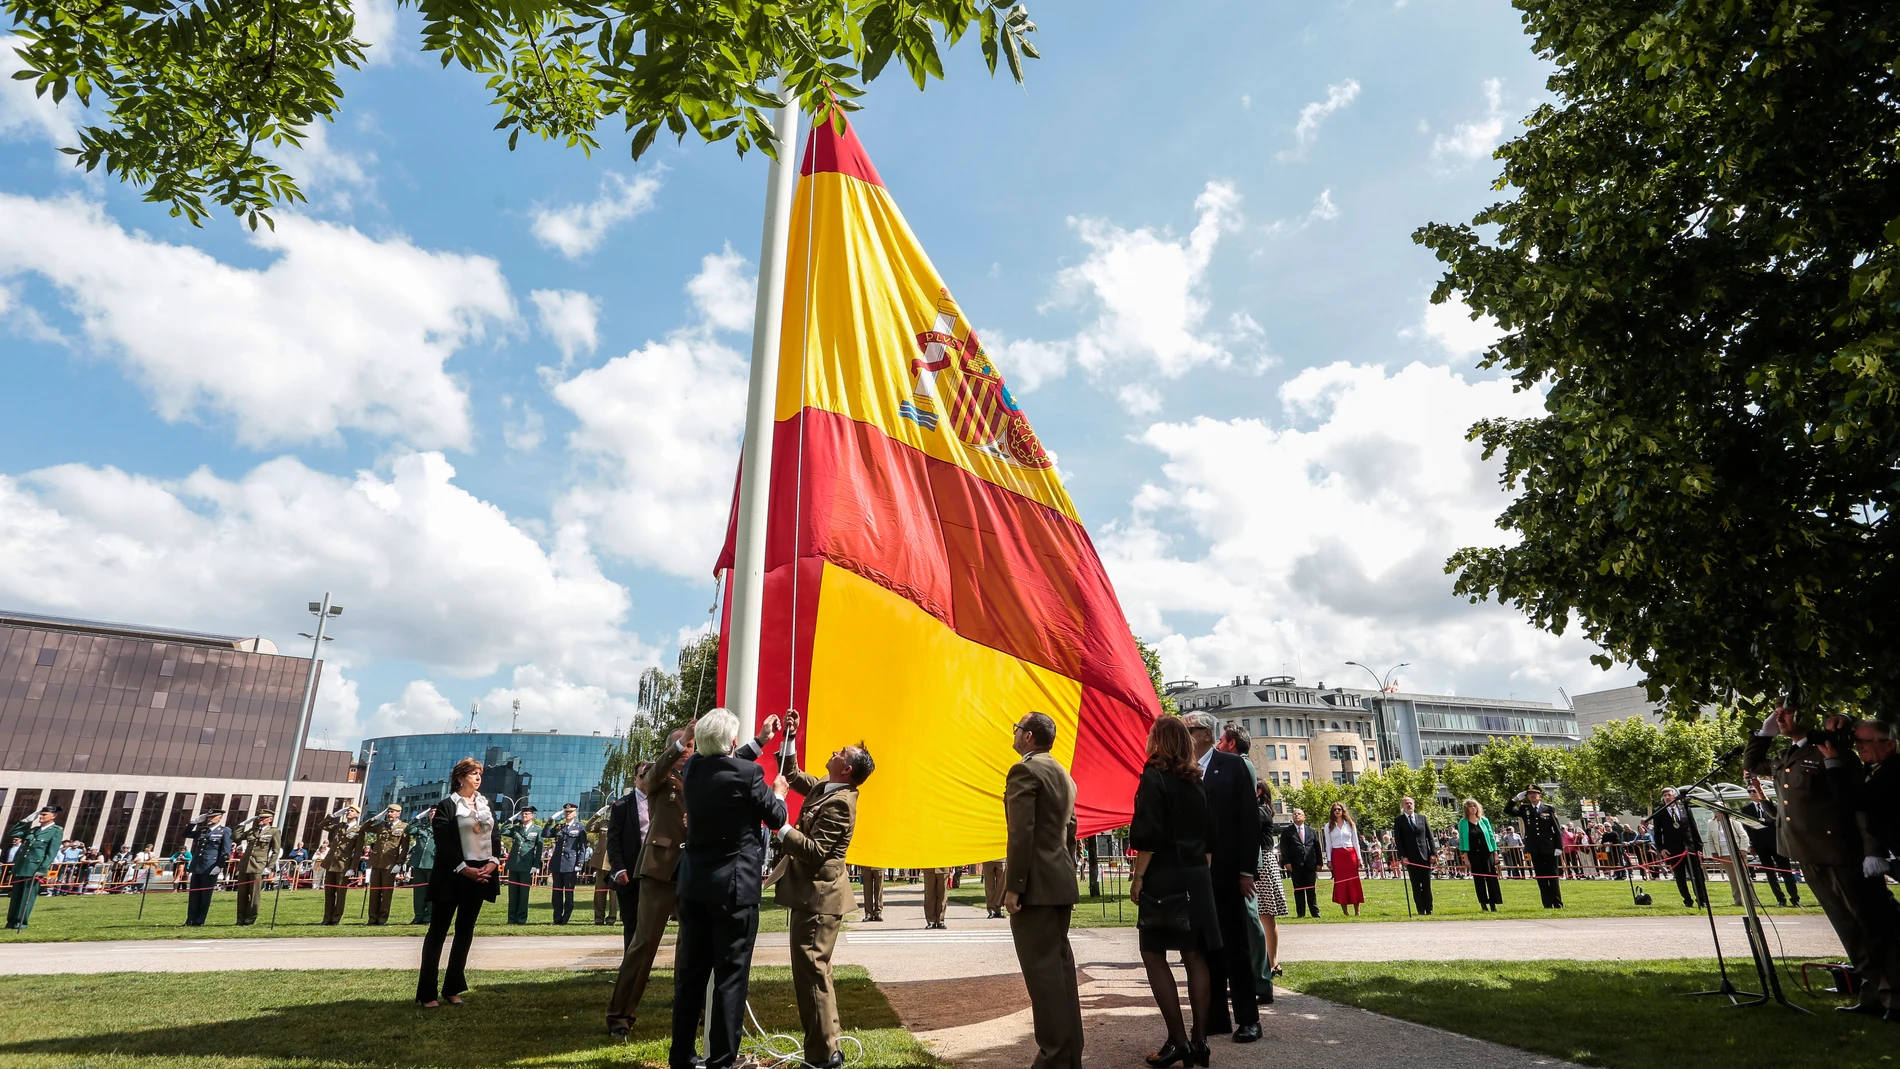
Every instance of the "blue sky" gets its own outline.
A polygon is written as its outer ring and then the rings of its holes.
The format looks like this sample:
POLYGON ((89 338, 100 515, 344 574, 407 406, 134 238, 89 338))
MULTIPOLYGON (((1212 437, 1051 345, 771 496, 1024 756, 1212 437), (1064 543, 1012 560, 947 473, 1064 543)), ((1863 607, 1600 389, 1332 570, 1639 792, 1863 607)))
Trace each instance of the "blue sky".
MULTIPOLYGON (((340 746, 379 730, 437 730, 478 699, 492 728, 519 697, 523 727, 587 730, 624 723, 639 670, 671 657, 682 630, 702 625, 735 462, 765 161, 716 146, 660 144, 636 165, 614 135, 595 156, 533 142, 509 153, 476 79, 418 54, 414 13, 360 7, 374 63, 347 76, 340 120, 288 158, 311 198, 261 238, 225 216, 193 229, 118 184, 77 173, 53 150, 84 117, 0 86, 0 371, 0 606, 266 635, 296 650, 304 603, 330 589, 344 606, 315 733, 340 746)), ((1453 547, 1500 537, 1490 523, 1504 499, 1462 432, 1477 417, 1532 412, 1538 401, 1474 366, 1490 332, 1451 306, 1427 311, 1437 266, 1409 237, 1424 222, 1462 220, 1496 197, 1491 151, 1543 97, 1546 71, 1503 2, 1036 4, 1041 53, 1024 87, 986 76, 973 40, 948 55, 949 79, 920 94, 898 73, 874 83, 858 129, 880 172, 1053 451, 1139 633, 1161 645, 1170 676, 1294 673, 1307 682, 1358 683, 1344 661, 1405 662, 1404 688, 1551 700, 1628 681, 1588 666, 1586 643, 1534 633, 1507 610, 1455 600, 1441 563, 1453 547)))

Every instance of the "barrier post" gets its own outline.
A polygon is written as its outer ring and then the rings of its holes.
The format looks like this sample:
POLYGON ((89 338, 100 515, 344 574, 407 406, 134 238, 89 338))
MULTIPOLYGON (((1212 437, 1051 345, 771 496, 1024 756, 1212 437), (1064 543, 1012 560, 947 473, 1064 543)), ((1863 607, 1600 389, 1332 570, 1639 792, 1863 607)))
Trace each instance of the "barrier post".
POLYGON ((145 905, 147 892, 149 891, 149 886, 154 874, 154 870, 148 868, 145 880, 141 886, 140 897, 140 905, 137 918, 142 920, 143 912, 145 905))

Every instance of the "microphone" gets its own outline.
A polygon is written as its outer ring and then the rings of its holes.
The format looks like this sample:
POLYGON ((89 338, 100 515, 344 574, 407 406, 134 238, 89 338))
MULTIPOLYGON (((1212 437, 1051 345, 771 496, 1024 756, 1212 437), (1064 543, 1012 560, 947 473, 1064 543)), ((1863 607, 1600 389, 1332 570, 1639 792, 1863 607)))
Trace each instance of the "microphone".
POLYGON ((1725 763, 1739 757, 1746 751, 1746 745, 1737 745, 1717 756, 1716 763, 1725 763))

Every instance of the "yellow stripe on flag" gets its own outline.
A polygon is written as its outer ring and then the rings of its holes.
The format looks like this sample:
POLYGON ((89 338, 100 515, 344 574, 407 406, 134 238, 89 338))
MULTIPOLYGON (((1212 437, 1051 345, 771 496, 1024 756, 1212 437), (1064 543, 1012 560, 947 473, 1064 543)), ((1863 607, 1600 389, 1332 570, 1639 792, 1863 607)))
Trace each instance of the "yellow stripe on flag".
POLYGON ((806 766, 815 772, 835 749, 864 742, 878 767, 860 795, 857 828, 847 859, 867 858, 884 867, 915 868, 960 865, 1004 857, 1006 845, 1002 795, 1009 766, 1020 759, 1011 746, 1011 727, 1027 711, 1045 712, 1058 723, 1054 756, 1066 767, 1073 762, 1082 686, 1076 681, 963 638, 908 600, 851 572, 826 564, 821 583, 811 667, 805 750, 806 766))

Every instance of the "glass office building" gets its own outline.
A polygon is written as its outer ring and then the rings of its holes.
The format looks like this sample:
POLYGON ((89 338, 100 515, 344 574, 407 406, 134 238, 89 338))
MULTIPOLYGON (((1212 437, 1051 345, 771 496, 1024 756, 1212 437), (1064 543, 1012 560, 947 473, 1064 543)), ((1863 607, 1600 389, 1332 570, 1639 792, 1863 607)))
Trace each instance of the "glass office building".
MULTIPOLYGON (((191 817, 208 809, 225 809, 235 822, 261 807, 275 809, 297 736, 305 686, 321 672, 321 662, 278 654, 267 640, 176 629, 90 621, 0 610, 0 809, 10 824, 45 804, 61 805, 66 835, 106 849, 153 845, 166 854, 178 848, 191 817)), ((316 822, 329 807, 357 797, 349 751, 302 749, 286 827, 308 826, 306 841, 314 844, 316 822)))
POLYGON ((366 740, 358 758, 367 764, 365 803, 372 811, 397 802, 409 816, 440 800, 449 791, 448 777, 456 762, 467 756, 483 761, 484 771, 481 792, 504 820, 522 805, 533 804, 542 819, 555 814, 568 802, 579 806, 595 798, 613 736, 514 731, 510 732, 464 732, 394 736, 366 740))

